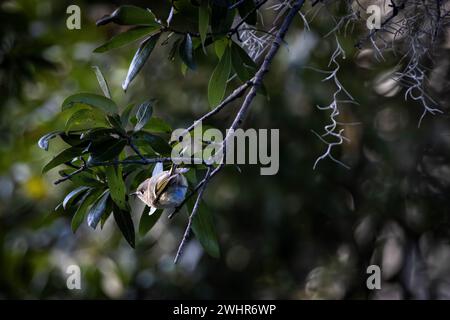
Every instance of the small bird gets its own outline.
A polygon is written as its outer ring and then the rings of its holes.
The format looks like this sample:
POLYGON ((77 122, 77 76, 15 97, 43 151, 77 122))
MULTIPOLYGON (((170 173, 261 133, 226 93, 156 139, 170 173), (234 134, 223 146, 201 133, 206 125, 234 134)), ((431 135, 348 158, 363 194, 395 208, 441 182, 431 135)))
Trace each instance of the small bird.
POLYGON ((182 175, 189 170, 186 168, 177 168, 174 166, 169 170, 163 171, 162 163, 157 163, 151 177, 141 183, 134 194, 143 202, 150 207, 150 215, 154 213, 158 209, 170 209, 179 206, 185 198, 188 186, 187 179, 182 175))

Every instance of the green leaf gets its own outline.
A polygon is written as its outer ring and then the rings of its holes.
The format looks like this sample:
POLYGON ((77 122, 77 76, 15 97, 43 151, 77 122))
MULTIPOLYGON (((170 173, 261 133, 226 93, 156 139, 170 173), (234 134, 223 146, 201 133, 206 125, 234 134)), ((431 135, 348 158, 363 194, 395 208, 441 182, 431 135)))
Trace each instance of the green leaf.
POLYGON ((112 197, 108 197, 107 203, 106 204, 106 208, 104 213, 101 217, 101 229, 103 229, 104 225, 108 219, 112 212, 114 203, 113 202, 111 198, 112 197))
POLYGON ((154 27, 137 27, 126 31, 115 36, 111 39, 102 45, 98 47, 93 51, 96 53, 101 53, 117 48, 124 46, 141 38, 157 30, 159 30, 159 26, 154 27))
POLYGON ((187 67, 188 67, 192 70, 196 68, 196 67, 193 56, 193 50, 192 39, 189 33, 184 37, 184 38, 179 48, 179 54, 181 59, 187 67))
POLYGON ((42 173, 44 173, 63 163, 68 162, 77 157, 81 155, 83 151, 83 149, 76 147, 71 147, 69 148, 64 150, 53 158, 49 163, 47 163, 42 170, 42 173))
POLYGON ((218 58, 221 59, 226 49, 229 45, 230 40, 229 42, 228 38, 224 37, 220 39, 219 39, 214 42, 214 46, 215 52, 218 58))
POLYGON ((231 70, 231 56, 229 47, 228 46, 218 64, 214 70, 209 81, 208 88, 208 97, 209 103, 211 107, 218 105, 224 97, 226 90, 228 78, 231 70))
POLYGON ((111 95, 109 87, 105 78, 103 74, 98 66, 92 66, 93 69, 95 73, 101 89, 103 93, 107 98, 111 98, 111 95))
POLYGON ((162 209, 159 209, 155 211, 152 215, 149 215, 149 213, 150 207, 146 207, 144 211, 141 216, 139 224, 139 233, 142 237, 143 236, 149 232, 159 219, 160 218, 163 211, 162 209))
MULTIPOLYGON (((192 229, 196 237, 206 252, 213 257, 217 258, 220 257, 220 250, 218 240, 212 215, 210 211, 205 208, 203 203, 201 202, 196 215, 194 218, 192 225, 192 229)), ((189 210, 189 214, 192 211, 194 200, 189 200, 187 206, 189 210)))
POLYGON ((122 117, 121 118, 122 125, 125 129, 128 124, 130 117, 134 109, 135 105, 133 104, 129 104, 123 111, 120 117, 122 117))
POLYGON ((138 108, 136 115, 137 122, 134 129, 135 132, 141 130, 147 123, 150 119, 152 115, 153 111, 153 104, 154 100, 150 100, 141 104, 138 108))
POLYGON ((95 127, 101 126, 105 126, 106 124, 104 117, 100 111, 93 109, 80 109, 70 116, 65 125, 65 133, 72 129, 89 129, 95 127))
POLYGON ((115 133, 115 130, 110 128, 92 128, 82 133, 81 136, 77 139, 85 140, 82 142, 93 140, 105 139, 111 137, 111 135, 115 133))
POLYGON ((257 23, 257 11, 253 9, 255 8, 255 4, 253 0, 244 0, 244 2, 238 7, 238 11, 241 18, 244 19, 247 24, 254 25, 257 23))
POLYGON ((101 191, 99 190, 95 191, 91 189, 91 191, 88 191, 82 198, 79 203, 79 206, 72 219, 71 226, 73 232, 75 233, 76 231, 84 220, 88 209, 89 207, 93 202, 99 195, 101 191))
POLYGON ((107 24, 111 22, 121 25, 142 25, 159 27, 159 25, 156 21, 154 14, 149 10, 144 9, 139 7, 128 5, 123 5, 117 9, 110 15, 102 18, 96 22, 97 26, 103 25, 107 24))
POLYGON ((162 119, 157 117, 152 117, 147 123, 144 128, 145 129, 152 132, 161 133, 171 133, 172 131, 172 127, 166 122, 162 119))
MULTIPOLYGON (((257 65, 242 47, 237 44, 233 42, 231 46, 232 56, 232 66, 238 77, 243 83, 251 79, 255 74, 257 70, 257 65)), ((267 90, 263 82, 257 89, 257 93, 268 97, 267 90)))
POLYGON ((128 87, 131 82, 142 68, 145 63, 149 57, 155 46, 161 34, 159 33, 149 37, 149 38, 142 42, 140 46, 134 56, 131 63, 125 80, 122 85, 123 90, 126 91, 128 87))
POLYGON ((208 29, 209 25, 209 10, 207 1, 203 1, 199 8, 199 21, 198 25, 200 37, 203 49, 204 49, 208 29))
POLYGON ((220 34, 222 35, 228 31, 231 27, 234 20, 234 15, 235 17, 236 10, 229 10, 226 4, 225 5, 217 1, 210 2, 211 6, 211 26, 213 34, 220 34))
POLYGON ((87 215, 87 220, 88 224, 91 228, 95 229, 99 222, 100 222, 101 218, 105 211, 107 206, 107 201, 110 195, 110 191, 105 191, 96 201, 92 207, 90 209, 87 215))
POLYGON ((243 48, 242 48, 237 44, 233 42, 231 46, 231 53, 232 65, 234 70, 238 76, 241 81, 245 82, 249 80, 253 77, 256 72, 256 65, 254 61, 250 58, 243 48))
POLYGON ((106 177, 111 197, 116 205, 122 210, 126 210, 126 191, 125 184, 123 180, 121 168, 119 166, 117 169, 113 166, 107 166, 105 170, 106 177))
POLYGON ((126 135, 126 131, 122 125, 122 122, 120 117, 118 114, 114 114, 112 115, 108 115, 107 117, 108 121, 112 128, 113 128, 119 133, 122 135, 126 135))
POLYGON ((141 146, 145 146, 143 147, 150 145, 153 150, 161 155, 168 155, 171 153, 172 149, 168 143, 161 137, 150 133, 145 131, 138 131, 140 132, 136 132, 133 136, 133 141, 135 141, 136 145, 141 146))
POLYGON ((86 141, 81 141, 82 138, 81 137, 82 135, 75 133, 70 133, 72 132, 67 133, 65 132, 61 132, 59 136, 65 143, 71 146, 79 146, 81 149, 81 144, 85 145, 86 143, 86 141))
MULTIPOLYGON (((86 171, 82 172, 71 177, 70 180, 71 181, 76 185, 86 186, 93 187, 101 187, 104 185, 91 174, 93 173, 89 173, 89 170, 86 171)), ((76 169, 68 169, 59 171, 60 176, 65 176, 69 174, 75 170, 76 169)))
POLYGON ((61 131, 54 131, 49 133, 48 133, 41 137, 38 142, 38 146, 42 149, 46 151, 48 151, 49 143, 49 141, 60 134, 61 134, 61 131))
POLYGON ((77 105, 86 105, 93 108, 96 108, 105 112, 106 113, 117 113, 118 108, 114 101, 110 99, 100 95, 89 93, 79 93, 68 97, 65 99, 62 105, 62 109, 63 111, 77 105))
MULTIPOLYGON (((89 164, 111 160, 118 156, 127 144, 126 140, 122 139, 110 144, 111 143, 102 143, 102 147, 93 147, 90 155, 88 159, 88 164, 89 164)), ((104 141, 110 141, 109 139, 104 141)))
POLYGON ((135 246, 135 231, 133 222, 129 211, 125 210, 123 210, 119 207, 117 205, 113 205, 113 212, 114 218, 116 222, 124 237, 133 249, 135 246))
POLYGON ((66 209, 67 207, 74 199, 85 191, 91 188, 87 187, 88 186, 81 186, 76 188, 69 193, 67 194, 62 203, 63 208, 66 209))

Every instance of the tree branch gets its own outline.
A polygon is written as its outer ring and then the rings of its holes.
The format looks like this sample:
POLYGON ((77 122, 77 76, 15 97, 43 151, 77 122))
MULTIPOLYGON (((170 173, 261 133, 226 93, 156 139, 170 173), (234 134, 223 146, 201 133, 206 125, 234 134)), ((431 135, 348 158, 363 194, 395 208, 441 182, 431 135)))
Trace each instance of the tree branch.
MULTIPOLYGON (((242 123, 250 108, 251 103, 256 95, 257 89, 261 86, 263 78, 268 71, 273 60, 277 53, 294 18, 303 5, 306 0, 297 0, 293 4, 280 27, 272 44, 270 49, 266 55, 262 64, 252 80, 252 86, 236 116, 223 142, 221 150, 222 149, 226 150, 226 145, 229 138, 233 136, 233 131, 237 129, 242 123)), ((209 167, 204 179, 199 183, 181 205, 176 208, 174 212, 169 216, 172 217, 184 205, 187 199, 191 197, 198 191, 197 199, 189 219, 185 233, 178 249, 174 262, 176 263, 182 254, 185 245, 190 233, 192 221, 198 209, 199 204, 204 191, 208 183, 223 167, 225 163, 221 162, 211 173, 211 168, 209 167)), ((196 125, 194 121, 192 128, 196 125)), ((197 123, 201 118, 195 122, 197 123)))
POLYGON ((83 160, 84 164, 79 168, 71 173, 55 181, 54 184, 56 185, 70 179, 72 177, 88 169, 93 167, 104 166, 111 166, 129 164, 138 164, 145 165, 152 164, 160 162, 167 163, 171 163, 175 162, 180 163, 184 162, 185 163, 195 163, 200 162, 206 164, 202 159, 186 157, 165 157, 147 158, 142 156, 141 160, 131 160, 133 159, 125 160, 117 160, 87 163, 83 160))
POLYGON ((232 124, 224 141, 224 146, 227 140, 233 135, 232 131, 237 129, 242 123, 244 119, 247 114, 252 101, 256 95, 258 89, 261 85, 263 79, 265 75, 269 70, 271 63, 279 49, 290 26, 293 20, 297 13, 303 5, 305 1, 303 0, 296 0, 280 27, 268 53, 266 55, 262 64, 260 68, 255 75, 253 81, 253 85, 246 97, 232 124))
POLYGON ((250 81, 248 81, 236 89, 228 96, 218 105, 215 108, 198 119, 189 127, 185 130, 185 132, 179 137, 181 138, 185 135, 189 133, 191 131, 199 124, 205 120, 218 113, 219 112, 226 106, 230 103, 242 96, 248 87, 249 87, 254 84, 250 81))

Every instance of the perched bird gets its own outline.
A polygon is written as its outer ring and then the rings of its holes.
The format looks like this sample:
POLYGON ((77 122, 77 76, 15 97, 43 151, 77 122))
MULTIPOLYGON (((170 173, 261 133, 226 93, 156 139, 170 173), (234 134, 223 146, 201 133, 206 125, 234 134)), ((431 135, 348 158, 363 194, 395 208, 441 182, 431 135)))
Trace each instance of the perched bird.
POLYGON ((162 163, 157 163, 151 177, 141 183, 134 194, 142 201, 151 208, 149 214, 153 214, 156 209, 167 209, 174 208, 181 204, 185 198, 188 186, 186 178, 182 175, 189 170, 185 168, 176 168, 174 165, 171 169, 163 172, 162 163))

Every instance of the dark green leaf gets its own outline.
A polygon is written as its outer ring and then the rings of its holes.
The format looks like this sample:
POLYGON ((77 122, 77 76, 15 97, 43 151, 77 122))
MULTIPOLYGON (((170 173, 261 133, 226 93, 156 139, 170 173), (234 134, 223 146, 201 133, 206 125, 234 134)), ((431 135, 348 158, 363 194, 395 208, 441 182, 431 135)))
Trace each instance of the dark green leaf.
POLYGON ((172 130, 171 126, 162 119, 157 117, 152 117, 145 126, 144 129, 145 129, 152 132, 163 133, 168 133, 172 132, 172 130))
POLYGON ((234 15, 235 17, 236 10, 229 10, 226 3, 224 2, 221 3, 217 1, 211 3, 211 20, 210 18, 212 31, 215 34, 219 34, 223 35, 230 29, 234 20, 234 15))
POLYGON ((179 52, 181 60, 183 61, 185 65, 191 69, 195 69, 196 67, 193 56, 193 50, 192 39, 189 33, 184 37, 184 39, 179 48, 179 52))
POLYGON ((149 37, 149 38, 142 42, 140 46, 134 56, 131 63, 125 80, 122 85, 123 90, 126 91, 128 87, 131 82, 136 76, 143 66, 149 57, 155 46, 161 34, 159 33, 149 37))
POLYGON ((93 109, 80 109, 71 115, 67 121, 65 127, 65 131, 67 132, 72 129, 80 130, 81 129, 89 129, 95 127, 107 125, 106 124, 104 117, 100 111, 93 109))
POLYGON ((111 214, 113 209, 113 204, 114 204, 111 198, 112 197, 108 197, 106 205, 106 208, 104 213, 101 217, 101 227, 103 230, 104 225, 111 214))
POLYGON ((231 56, 229 47, 228 46, 218 64, 214 70, 209 81, 208 88, 208 100, 211 107, 218 105, 224 97, 226 90, 228 78, 231 70, 231 56))
MULTIPOLYGON (((103 143, 102 147, 93 147, 91 153, 90 157, 88 158, 88 162, 89 164, 99 162, 111 160, 118 156, 124 148, 127 143, 126 140, 121 139, 123 140, 117 140, 113 143, 111 144, 107 144, 103 143)), ((105 140, 108 141, 110 140, 105 140)))
POLYGON ((184 175, 188 181, 191 185, 196 185, 198 181, 197 176, 197 170, 192 169, 190 170, 184 174, 184 175))
POLYGON ((60 131, 54 131, 49 133, 48 133, 41 137, 38 142, 38 146, 46 151, 48 151, 49 144, 49 140, 52 139, 57 136, 62 132, 60 131))
POLYGON ((129 211, 120 209, 117 205, 113 205, 113 212, 114 218, 116 222, 124 237, 133 249, 135 246, 135 231, 133 222, 129 211))
POLYGON ((159 25, 155 27, 137 27, 126 31, 117 35, 99 47, 94 50, 95 53, 101 53, 117 48, 124 46, 141 38, 159 29, 159 25))
POLYGON ((78 147, 83 148, 80 144, 84 144, 84 148, 86 146, 86 141, 84 141, 80 140, 82 135, 80 134, 69 132, 70 133, 61 132, 60 134, 60 138, 67 144, 71 146, 80 146, 78 147))
POLYGON ((123 180, 121 168, 120 167, 116 168, 113 166, 109 166, 105 168, 106 177, 111 196, 116 205, 122 210, 126 210, 126 191, 125 184, 123 180))
POLYGON ((150 100, 141 104, 138 108, 136 115, 137 122, 135 126, 134 131, 140 131, 147 123, 150 119, 152 115, 153 111, 153 104, 154 100, 150 100))
POLYGON ((238 7, 238 11, 241 18, 244 19, 246 23, 251 25, 255 25, 257 21, 257 13, 255 9, 254 11, 255 5, 254 0, 244 0, 244 2, 238 7))
POLYGON ((233 42, 231 46, 231 53, 232 65, 234 70, 238 76, 241 81, 245 82, 251 79, 254 75, 256 71, 256 64, 239 45, 233 42))
POLYGON ((98 224, 100 221, 102 216, 105 212, 107 205, 107 201, 110 195, 110 191, 105 191, 96 201, 94 204, 90 209, 87 215, 87 220, 88 224, 91 228, 95 229, 98 224))
POLYGON ((155 211, 152 215, 149 215, 149 213, 150 207, 146 207, 144 211, 141 216, 139 224, 139 233, 142 237, 143 236, 148 232, 149 232, 159 219, 163 211, 162 209, 159 209, 155 211))
POLYGON ((85 186, 81 186, 76 188, 69 193, 67 194, 62 203, 63 208, 66 209, 67 207, 74 199, 85 191, 89 189, 89 187, 85 186))
POLYGON ((123 126, 122 127, 122 122, 120 117, 118 114, 114 114, 112 115, 108 115, 107 117, 108 121, 112 128, 113 128, 119 133, 122 135, 126 135, 126 132, 123 126))
MULTIPOLYGON (((100 187, 104 185, 91 174, 93 173, 88 170, 85 171, 71 177, 70 180, 71 181, 76 185, 86 186, 93 187, 100 187)), ((75 170, 76 169, 68 169, 59 171, 60 176, 65 176, 69 174, 75 170)))
POLYGON ((73 232, 75 233, 76 231, 84 220, 88 209, 89 207, 93 202, 99 195, 101 191, 99 190, 95 191, 91 189, 91 191, 86 192, 86 193, 79 202, 79 206, 72 219, 71 226, 73 232))
POLYGON ((104 25, 113 22, 120 25, 142 25, 153 26, 158 27, 159 25, 156 21, 154 14, 149 10, 144 9, 139 7, 128 5, 123 5, 116 10, 110 15, 104 17, 97 21, 97 26, 104 25))
POLYGON ((107 138, 111 137, 111 134, 115 133, 115 130, 110 128, 94 128, 87 131, 83 132, 79 138, 80 139, 85 141, 90 140, 98 140, 107 138))
POLYGON ((85 105, 102 110, 106 113, 117 113, 118 108, 114 101, 110 99, 100 95, 89 93, 80 93, 67 97, 62 104, 62 109, 63 111, 72 107, 76 105, 85 105))
MULTIPOLYGON (((199 207, 196 215, 193 220, 192 229, 196 237, 199 241, 206 252, 213 257, 218 258, 220 255, 220 250, 218 240, 212 215, 210 211, 205 208, 202 202, 199 207)), ((193 205, 194 201, 189 199, 188 204, 189 213, 192 212, 193 205)))
POLYGON ((122 126, 125 128, 127 127, 130 117, 133 112, 135 105, 133 104, 129 104, 124 110, 121 115, 120 117, 121 117, 122 126))
POLYGON ((209 9, 207 1, 203 1, 199 8, 199 27, 198 25, 200 37, 203 48, 204 48, 205 43, 207 35, 207 33, 209 25, 209 9))
POLYGON ((133 136, 133 141, 139 146, 146 146, 150 145, 153 150, 158 153, 162 155, 168 155, 170 154, 172 149, 168 143, 161 137, 144 131, 138 131, 140 132, 136 132, 133 136))
POLYGON ((76 157, 80 156, 81 155, 83 151, 81 148, 75 147, 71 147, 69 148, 64 150, 52 159, 48 164, 43 167, 42 173, 44 173, 59 165, 70 161, 76 157))
MULTIPOLYGON (((255 74, 257 70, 257 65, 247 53, 244 49, 237 44, 233 42, 231 47, 232 53, 232 64, 233 68, 237 75, 240 80, 244 82, 250 80, 255 74)), ((268 97, 266 88, 263 82, 257 89, 257 93, 268 97)))

